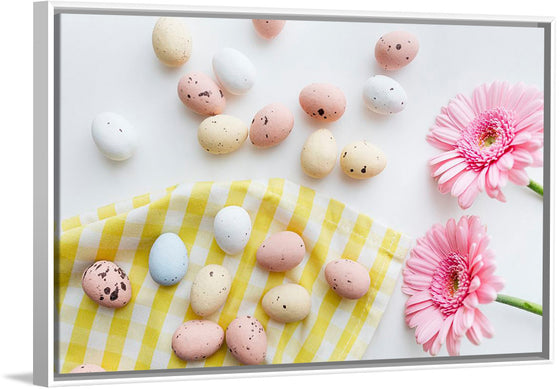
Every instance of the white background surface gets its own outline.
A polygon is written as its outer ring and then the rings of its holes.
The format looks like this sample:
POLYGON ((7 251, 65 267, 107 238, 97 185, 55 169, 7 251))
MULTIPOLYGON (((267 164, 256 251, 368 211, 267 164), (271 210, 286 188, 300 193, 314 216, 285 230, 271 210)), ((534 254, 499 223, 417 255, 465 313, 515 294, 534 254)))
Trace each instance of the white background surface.
MULTIPOLYGON (((32 162, 33 158, 32 139, 32 71, 33 59, 31 47, 33 26, 31 1, 14 1, 4 5, 7 17, 0 26, 3 39, 4 52, 8 57, 2 63, 1 79, 3 87, 0 96, 3 109, 3 139, 0 156, 3 183, 0 195, 3 206, 3 222, 0 226, 2 233, 3 262, 16 265, 18 276, 3 277, 2 288, 10 297, 3 300, 3 315, 0 323, 3 351, 0 355, 0 385, 5 388, 30 386, 32 374, 32 289, 30 283, 25 281, 25 276, 32 273, 32 162)), ((233 388, 262 385, 277 387, 294 386, 303 387, 311 385, 318 387, 362 386, 431 388, 451 385, 456 388, 487 387, 493 386, 518 388, 547 387, 558 379, 558 363, 544 364, 509 364, 497 366, 414 369, 409 368, 358 374, 354 372, 336 375, 324 373, 312 375, 283 374, 267 379, 239 378, 226 381, 212 380, 199 383, 166 383, 124 384, 122 388, 183 388, 187 385, 203 385, 207 388, 221 388, 225 386, 233 388)), ((375 2, 356 0, 346 0, 343 5, 332 0, 286 0, 282 2, 255 0, 238 0, 236 4, 249 7, 262 6, 338 9, 342 7, 347 9, 412 12, 437 12, 531 15, 559 15, 557 5, 546 0, 535 0, 528 2, 473 0, 466 2, 451 2, 444 0, 436 0, 389 2, 375 2)), ((509 339, 514 346, 527 334, 523 329, 509 339)), ((151 3, 167 4, 182 2, 169 0, 151 0, 151 3)), ((206 0, 203 4, 226 5, 224 1, 206 0)), ((553 338, 553 347, 558 348, 558 336, 553 338)), ((558 267, 554 267, 554 279, 558 279, 558 267)), ((558 298, 553 301, 554 310, 558 309, 558 298)), ((389 320, 390 312, 386 312, 383 323, 389 320)), ((510 204, 514 201, 509 189, 508 198, 510 204)), ((394 339, 387 339, 388 344, 394 339)), ((504 311, 512 311, 504 307, 504 311)), ((505 269, 500 265, 501 272, 505 269)))
MULTIPOLYGON (((511 185, 504 190, 509 201, 504 204, 482 195, 466 213, 461 211, 454 197, 440 195, 427 167, 428 157, 439 153, 423 139, 440 109, 458 92, 470 94, 475 86, 498 79, 534 84, 543 88, 544 29, 470 26, 406 25, 341 22, 289 21, 276 40, 266 41, 257 36, 249 19, 183 18, 193 37, 193 55, 182 68, 171 69, 161 64, 154 55, 151 44, 151 33, 157 17, 62 14, 61 19, 61 42, 60 203, 62 219, 114 202, 183 182, 283 177, 330 195, 386 224, 415 238, 423 235, 432 224, 465 214, 477 214, 488 226, 497 260, 497 271, 506 281, 505 292, 541 303, 542 287, 542 200, 528 189, 511 185), (191 70, 212 75, 211 58, 222 47, 233 47, 245 53, 255 64, 258 74, 255 87, 245 96, 226 95, 227 105, 224 113, 239 117, 249 125, 255 113, 266 104, 278 101, 288 106, 295 115, 295 125, 291 135, 277 147, 265 150, 254 148, 248 140, 241 149, 232 154, 217 156, 205 152, 197 142, 197 127, 204 118, 183 106, 176 93, 178 79, 191 70), (371 180, 357 181, 346 177, 338 166, 329 176, 321 180, 309 179, 300 168, 299 154, 307 136, 314 130, 324 126, 332 131, 340 148, 355 140, 367 139, 381 147, 387 155, 388 165, 384 172, 371 180), (403 29, 415 33, 420 41, 420 50, 416 59, 401 71, 386 73, 398 80, 408 93, 409 101, 406 110, 394 116, 382 116, 368 110, 362 100, 362 87, 368 77, 381 72, 373 57, 374 45, 383 33, 403 29), (91 138, 90 126, 93 117, 104 110, 120 113, 135 125, 141 143, 136 154, 125 162, 111 162, 99 152, 91 138), (332 124, 319 123, 308 117, 298 105, 299 90, 311 82, 327 82, 340 86, 347 98, 347 108, 343 118, 332 124)), ((483 308, 496 328, 497 336, 477 347, 464 340, 462 354, 490 354, 541 351, 541 322, 540 317, 496 304, 483 308), (516 343, 510 340, 521 331, 525 334, 516 343)), ((363 359, 422 357, 427 356, 416 343, 413 333, 405 324, 403 313, 406 296, 400 292, 400 281, 373 341, 363 359)), ((542 169, 530 171, 530 176, 542 183, 542 169)))

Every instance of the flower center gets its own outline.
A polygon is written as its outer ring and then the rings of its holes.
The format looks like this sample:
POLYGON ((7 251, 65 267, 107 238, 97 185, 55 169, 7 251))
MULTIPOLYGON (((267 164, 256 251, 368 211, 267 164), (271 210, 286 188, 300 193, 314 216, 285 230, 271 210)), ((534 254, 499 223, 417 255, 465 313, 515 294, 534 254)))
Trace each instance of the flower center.
POLYGON ((481 113, 461 131, 461 137, 457 142, 457 149, 472 170, 479 171, 499 159, 503 154, 509 151, 514 135, 513 112, 500 108, 495 108, 481 113))
POLYGON ((456 253, 450 253, 446 258, 441 261, 434 272, 430 286, 430 290, 432 297, 432 301, 437 308, 446 316, 454 314, 461 305, 466 296, 470 285, 470 275, 468 271, 468 266, 466 258, 460 254, 456 253))

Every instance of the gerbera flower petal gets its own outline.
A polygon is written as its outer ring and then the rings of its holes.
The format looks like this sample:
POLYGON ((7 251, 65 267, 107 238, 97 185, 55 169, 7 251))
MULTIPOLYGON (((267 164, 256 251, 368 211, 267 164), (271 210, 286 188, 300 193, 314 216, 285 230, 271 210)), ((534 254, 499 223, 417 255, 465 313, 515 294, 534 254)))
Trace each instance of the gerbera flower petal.
MULTIPOLYGON (((408 326, 415 329, 415 338, 425 351, 436 356, 445 342, 449 355, 458 355, 462 336, 466 335, 471 342, 480 342, 482 336, 491 336, 492 328, 486 317, 477 309, 482 304, 494 301, 498 292, 503 286, 503 279, 494 275, 495 265, 493 252, 488 249, 489 238, 485 227, 477 216, 463 216, 457 221, 451 219, 444 225, 436 224, 422 237, 418 239, 403 270, 403 279, 402 292, 409 295, 405 305, 405 321, 408 326)), ((473 186, 477 189, 475 181, 473 186)))
POLYGON ((512 169, 511 171, 510 169, 508 176, 511 181, 516 184, 526 186, 530 183, 530 179, 528 175, 525 170, 517 169, 512 169))
POLYGON ((512 170, 524 171, 527 166, 542 166, 543 124, 543 94, 535 87, 530 87, 520 83, 511 86, 508 82, 497 81, 490 84, 485 84, 475 88, 470 99, 460 94, 450 100, 448 106, 442 108, 427 136, 428 142, 444 152, 430 160, 431 174, 437 179, 439 191, 443 194, 449 193, 458 199, 459 206, 464 209, 470 207, 480 192, 486 192, 489 197, 502 201, 506 200, 502 190, 509 180, 519 185, 526 185, 525 173, 515 172, 511 174, 512 170), (476 188, 471 184, 476 181, 476 188))

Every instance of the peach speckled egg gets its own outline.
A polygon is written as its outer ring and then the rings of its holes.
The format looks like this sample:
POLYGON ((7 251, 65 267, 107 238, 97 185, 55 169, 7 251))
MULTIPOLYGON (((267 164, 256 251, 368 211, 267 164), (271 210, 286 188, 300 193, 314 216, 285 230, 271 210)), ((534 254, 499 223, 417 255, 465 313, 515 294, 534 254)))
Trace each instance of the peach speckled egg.
POLYGON ((393 31, 381 36, 375 47, 375 56, 378 63, 386 70, 397 70, 409 64, 417 55, 419 48, 419 43, 417 38, 411 33, 404 31, 393 31))
POLYGON ((260 364, 265 360, 267 347, 267 337, 264 329, 262 325, 255 317, 249 316, 242 316, 236 318, 231 322, 226 330, 226 342, 229 350, 236 359, 242 363, 248 365, 256 365, 260 364))
POLYGON ((258 35, 263 38, 269 40, 274 39, 281 32, 284 27, 286 21, 284 20, 255 19, 252 20, 255 29, 258 35))
POLYGON ((274 146, 278 144, 288 137, 294 126, 294 118, 290 110, 282 104, 278 103, 274 103, 266 106, 256 113, 251 124, 249 135, 251 141, 256 147, 266 148, 274 146))
POLYGON ((299 97, 299 101, 302 108, 309 116, 319 121, 332 122, 338 120, 344 113, 346 106, 346 99, 343 92, 340 89, 333 85, 324 83, 312 83, 301 90, 299 97))
POLYGON ((100 305, 111 308, 119 308, 124 306, 130 301, 132 294, 132 290, 129 278, 121 268, 111 261, 101 260, 95 262, 84 271, 82 278, 82 288, 88 297, 100 305))
POLYGON ((179 358, 186 361, 194 361, 204 359, 214 354, 222 345, 224 338, 224 331, 218 324, 208 320, 191 320, 182 324, 175 332, 172 339, 172 349, 179 358))
POLYGON ((79 366, 78 366, 71 371, 69 372, 73 374, 76 373, 90 373, 101 372, 105 372, 106 370, 99 366, 94 364, 83 364, 79 366))
POLYGON ((370 286, 370 277, 367 268, 358 262, 346 259, 339 259, 328 263, 325 268, 325 277, 327 282, 333 291, 343 298, 354 299, 358 299, 365 295, 368 291, 370 286))
POLYGON ((256 257, 257 262, 264 270, 275 272, 284 272, 294 268, 302 262, 306 251, 304 242, 298 234, 291 231, 283 231, 271 235, 263 242, 257 250, 256 257))
POLYGON ((188 73, 180 79, 178 86, 178 94, 183 104, 195 112, 202 115, 216 115, 221 113, 225 109, 226 100, 222 90, 213 80, 204 74, 200 73, 188 73))

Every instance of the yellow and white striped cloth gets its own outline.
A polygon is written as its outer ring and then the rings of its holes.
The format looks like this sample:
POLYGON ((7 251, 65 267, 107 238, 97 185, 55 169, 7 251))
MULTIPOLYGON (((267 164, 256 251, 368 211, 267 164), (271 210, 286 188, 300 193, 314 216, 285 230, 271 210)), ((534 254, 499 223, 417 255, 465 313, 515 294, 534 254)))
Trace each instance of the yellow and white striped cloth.
POLYGON ((199 269, 208 264, 220 264, 226 267, 234 277, 231 291, 223 308, 209 318, 225 328, 237 315, 254 315, 265 327, 268 339, 266 364, 354 360, 362 358, 391 296, 411 241, 401 233, 380 224, 337 201, 316 193, 310 189, 282 179, 272 179, 268 181, 237 181, 222 183, 203 182, 176 186, 159 193, 149 194, 100 208, 95 212, 65 220, 62 224, 55 274, 58 325, 57 372, 66 373, 81 363, 95 363, 110 371, 238 365, 225 345, 215 354, 204 361, 186 363, 174 356, 170 345, 173 332, 183 322, 197 317, 189 306, 189 295, 192 282, 199 269), (133 291, 131 302, 123 308, 115 310, 99 306, 84 294, 81 287, 81 274, 92 261, 101 259, 115 261, 129 275, 133 291), (157 285, 148 274, 148 257, 151 246, 157 237, 164 232, 176 232, 185 243, 189 254, 189 267, 185 277, 178 285, 166 287, 157 285), (269 273, 255 266, 255 253, 261 242, 271 233, 289 229, 303 236, 307 249, 305 260, 296 268, 286 273, 269 273), (301 322, 282 324, 269 319, 260 305, 260 298, 272 287, 289 282, 300 283, 312 296, 311 314, 301 322), (253 227, 249 242, 243 253, 235 256, 226 255, 217 245, 212 233, 213 217, 223 206, 240 205, 251 215, 253 227), (367 295, 358 300, 343 300, 330 290, 324 278, 323 269, 325 262, 342 257, 359 261, 370 270, 371 287, 367 295))

